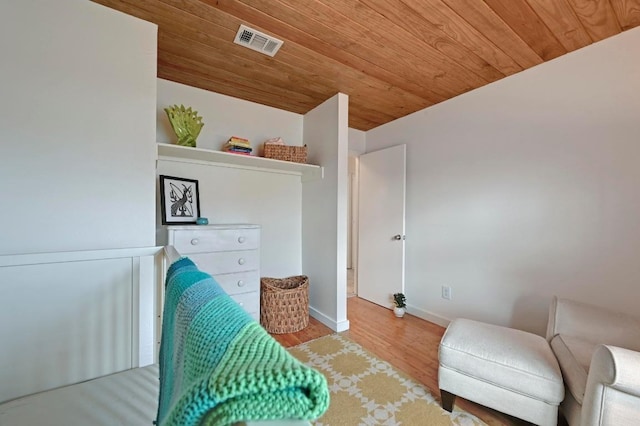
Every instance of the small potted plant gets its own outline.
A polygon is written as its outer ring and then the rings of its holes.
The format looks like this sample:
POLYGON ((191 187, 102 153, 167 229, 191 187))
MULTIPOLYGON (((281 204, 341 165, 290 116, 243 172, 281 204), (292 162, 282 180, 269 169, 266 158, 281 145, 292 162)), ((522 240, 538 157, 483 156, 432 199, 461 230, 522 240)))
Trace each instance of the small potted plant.
POLYGON ((403 317, 406 311, 406 298, 404 294, 402 293, 394 293, 393 296, 395 306, 394 307, 394 312, 395 316, 400 318, 403 317))

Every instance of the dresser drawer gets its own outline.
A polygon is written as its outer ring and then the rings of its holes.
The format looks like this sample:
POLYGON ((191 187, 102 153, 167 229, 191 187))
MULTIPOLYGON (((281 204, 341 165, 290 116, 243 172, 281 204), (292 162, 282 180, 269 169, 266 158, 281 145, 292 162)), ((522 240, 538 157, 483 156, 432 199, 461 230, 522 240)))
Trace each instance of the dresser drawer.
POLYGON ((173 238, 170 237, 169 242, 182 254, 227 251, 247 250, 258 249, 260 244, 260 234, 258 228, 250 228, 244 229, 225 229, 221 230, 211 229, 182 230, 173 232, 173 238))
POLYGON ((200 269, 212 275, 225 274, 229 273, 259 270, 260 263, 258 250, 248 250, 246 251, 236 251, 192 254, 188 256, 200 269))
POLYGON ((231 298, 239 304, 247 313, 252 314, 259 313, 260 309, 260 296, 259 292, 254 292, 250 293, 243 293, 239 294, 231 295, 231 298))
POLYGON ((237 273, 216 275, 214 277, 227 294, 232 295, 240 293, 255 292, 259 292, 260 288, 260 276, 259 271, 255 270, 253 271, 237 273))

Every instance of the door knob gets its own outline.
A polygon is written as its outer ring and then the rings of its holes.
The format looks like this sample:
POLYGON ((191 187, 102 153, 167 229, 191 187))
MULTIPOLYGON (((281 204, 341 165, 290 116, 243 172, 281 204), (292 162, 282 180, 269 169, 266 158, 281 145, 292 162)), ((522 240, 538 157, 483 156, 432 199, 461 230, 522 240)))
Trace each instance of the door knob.
POLYGON ((393 235, 393 240, 403 240, 404 238, 405 237, 399 234, 398 234, 394 236, 393 235))

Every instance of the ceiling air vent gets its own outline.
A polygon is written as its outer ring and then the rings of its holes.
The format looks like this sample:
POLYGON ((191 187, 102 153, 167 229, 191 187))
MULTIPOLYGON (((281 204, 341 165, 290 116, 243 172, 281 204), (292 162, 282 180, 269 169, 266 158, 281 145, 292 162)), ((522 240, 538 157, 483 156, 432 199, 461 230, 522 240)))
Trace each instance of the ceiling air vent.
POLYGON ((243 25, 241 25, 235 37, 234 43, 247 47, 270 56, 274 56, 283 43, 283 41, 243 25))

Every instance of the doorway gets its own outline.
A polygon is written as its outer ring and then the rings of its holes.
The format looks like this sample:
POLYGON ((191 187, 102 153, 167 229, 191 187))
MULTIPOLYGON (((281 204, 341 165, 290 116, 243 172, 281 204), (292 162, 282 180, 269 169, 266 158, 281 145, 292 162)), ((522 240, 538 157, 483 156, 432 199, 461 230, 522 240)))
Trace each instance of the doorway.
POLYGON ((357 295, 357 272, 356 267, 357 263, 358 235, 358 157, 354 155, 350 154, 348 160, 348 212, 347 235, 347 297, 352 297, 357 295))
POLYGON ((389 307, 392 303, 392 295, 404 291, 405 206, 406 156, 406 145, 403 144, 364 154, 358 158, 359 239, 358 244, 358 296, 382 306, 389 307))

